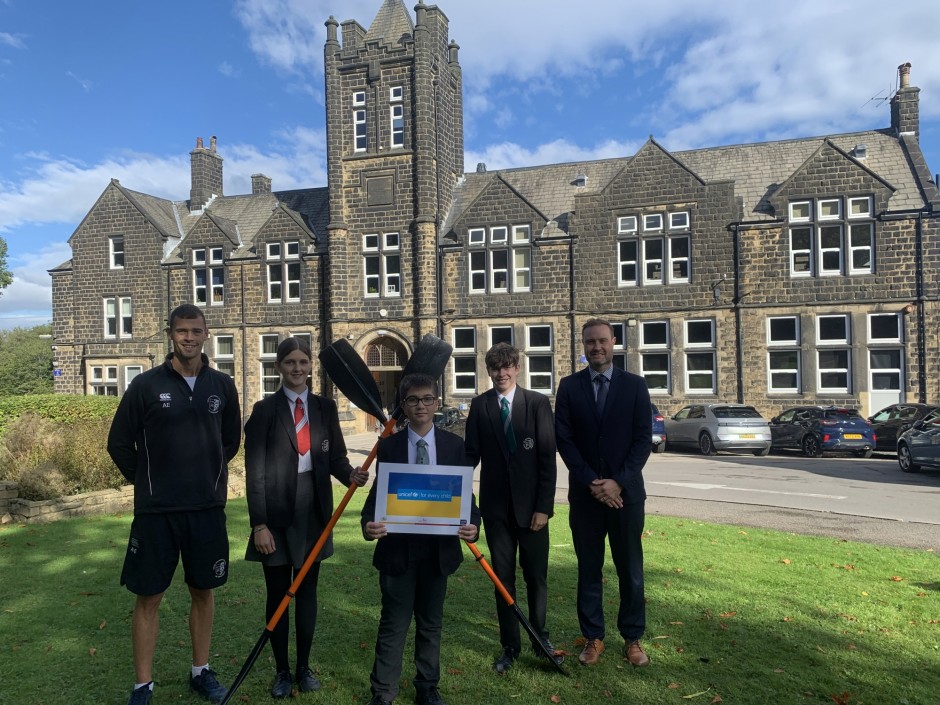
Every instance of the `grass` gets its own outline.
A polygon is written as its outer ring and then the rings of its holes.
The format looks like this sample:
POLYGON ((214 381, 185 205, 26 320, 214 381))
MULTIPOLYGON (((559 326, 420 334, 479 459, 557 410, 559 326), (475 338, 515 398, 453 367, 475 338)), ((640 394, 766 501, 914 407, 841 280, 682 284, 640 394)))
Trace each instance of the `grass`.
MULTIPOLYGON (((490 665, 498 650, 493 589, 487 577, 468 559, 451 579, 445 615, 441 691, 449 705, 572 703, 738 703, 742 704, 835 703, 839 705, 924 705, 940 703, 940 564, 932 553, 662 517, 648 517, 645 540, 648 628, 644 642, 652 659, 651 668, 635 670, 622 659, 622 642, 615 631, 616 577, 608 565, 608 649, 598 666, 587 670, 577 664, 576 563, 567 526, 567 507, 560 506, 552 524, 549 624, 555 644, 569 652, 569 679, 550 671, 527 652, 507 676, 495 676, 490 665)), ((0 705, 124 704, 133 681, 130 641, 131 594, 117 585, 131 517, 106 516, 0 529, 0 705)), ((361 540, 357 516, 365 493, 356 494, 336 531, 336 553, 322 569, 314 663, 324 687, 320 693, 300 696, 305 703, 366 703, 379 608, 377 573, 371 566, 372 545, 361 540)), ((263 583, 259 566, 242 561, 248 524, 245 500, 236 500, 228 508, 232 553, 231 578, 218 592, 212 663, 226 684, 232 680, 263 629, 263 583)), ((160 638, 155 663, 155 705, 179 701, 194 702, 186 687, 189 662, 188 597, 180 570, 162 605, 160 638)), ((268 703, 273 667, 267 648, 237 695, 237 703, 268 703)), ((410 683, 403 688, 397 702, 413 702, 410 683)), ((403 676, 413 676, 409 643, 403 676)))

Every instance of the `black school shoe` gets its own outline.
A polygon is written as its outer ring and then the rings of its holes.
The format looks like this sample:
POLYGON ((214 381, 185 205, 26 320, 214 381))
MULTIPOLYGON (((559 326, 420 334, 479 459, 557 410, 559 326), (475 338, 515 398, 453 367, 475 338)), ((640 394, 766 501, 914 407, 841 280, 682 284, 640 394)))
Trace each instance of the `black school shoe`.
POLYGON ((285 698, 290 696, 292 691, 292 674, 288 671, 279 671, 276 675, 270 691, 271 698, 285 698))
POLYGON ((129 699, 127 705, 149 705, 152 695, 152 691, 149 684, 144 685, 133 690, 129 699))
MULTIPOLYGON (((545 640, 543 643, 548 653, 552 654, 551 661, 560 666, 564 661, 564 655, 556 653, 556 650, 553 644, 549 640, 545 640)), ((540 647, 533 643, 532 646, 534 652, 537 657, 547 660, 549 660, 545 653, 540 647)))
POLYGON ((303 667, 298 669, 297 674, 297 681, 299 692, 315 692, 320 690, 321 684, 313 672, 309 667, 303 667))
POLYGON ((519 655, 519 651, 510 647, 505 647, 499 657, 493 662, 493 667, 497 674, 503 674, 511 669, 515 660, 519 655))
POLYGON ((220 684, 216 677, 216 673, 210 668, 203 668, 201 674, 193 678, 191 674, 189 684, 190 690, 213 703, 218 703, 222 701, 227 693, 227 689, 220 684))
POLYGON ((441 697, 438 688, 434 687, 431 687, 416 694, 416 705, 447 705, 441 697))

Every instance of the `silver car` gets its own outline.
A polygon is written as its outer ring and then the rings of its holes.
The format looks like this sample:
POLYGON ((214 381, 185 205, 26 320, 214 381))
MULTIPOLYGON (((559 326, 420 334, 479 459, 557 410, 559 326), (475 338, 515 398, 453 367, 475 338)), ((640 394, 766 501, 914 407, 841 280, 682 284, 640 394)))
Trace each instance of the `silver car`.
POLYGON ((755 408, 740 404, 724 403, 688 405, 666 420, 666 433, 670 443, 697 447, 703 455, 714 455, 720 450, 753 452, 756 456, 767 456, 771 446, 771 433, 768 423, 755 408))

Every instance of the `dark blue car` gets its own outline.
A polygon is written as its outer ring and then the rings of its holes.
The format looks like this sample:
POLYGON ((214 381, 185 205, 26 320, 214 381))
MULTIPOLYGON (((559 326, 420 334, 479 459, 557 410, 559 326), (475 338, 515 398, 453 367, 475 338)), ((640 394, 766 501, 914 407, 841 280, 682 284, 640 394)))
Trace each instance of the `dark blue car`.
POLYGON ((808 457, 819 457, 825 452, 849 452, 859 457, 870 457, 876 445, 876 436, 870 424, 857 410, 831 406, 805 406, 788 409, 771 419, 772 449, 792 448, 799 449, 808 457))
POLYGON ((666 438, 665 423, 663 415, 659 411, 655 404, 652 404, 652 451, 655 453, 661 453, 665 451, 666 447, 666 438))

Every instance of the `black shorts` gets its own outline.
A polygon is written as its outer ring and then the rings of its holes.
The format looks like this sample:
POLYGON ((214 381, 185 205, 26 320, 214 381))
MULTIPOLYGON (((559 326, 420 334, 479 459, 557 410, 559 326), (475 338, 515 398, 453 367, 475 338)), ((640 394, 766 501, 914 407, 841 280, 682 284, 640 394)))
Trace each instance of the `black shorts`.
POLYGON ((185 582, 195 589, 211 589, 224 585, 228 576, 229 548, 224 509, 220 507, 207 510, 136 515, 132 523, 126 556, 121 576, 121 584, 137 595, 156 595, 168 590, 181 555, 184 569, 185 582))

